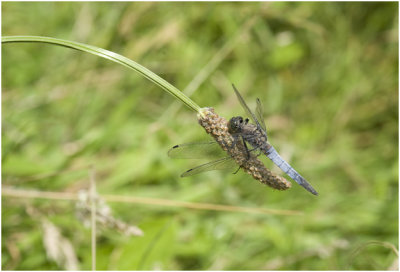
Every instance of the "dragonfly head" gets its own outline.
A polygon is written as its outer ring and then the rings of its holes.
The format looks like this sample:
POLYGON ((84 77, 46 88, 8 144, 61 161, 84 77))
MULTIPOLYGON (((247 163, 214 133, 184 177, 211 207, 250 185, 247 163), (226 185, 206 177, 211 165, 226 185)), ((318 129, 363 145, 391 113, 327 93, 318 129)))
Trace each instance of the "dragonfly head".
POLYGON ((245 119, 245 120, 240 116, 236 116, 238 117, 232 117, 229 121, 228 125, 228 129, 229 133, 234 134, 239 133, 241 132, 244 125, 247 124, 248 120, 249 119, 245 119))

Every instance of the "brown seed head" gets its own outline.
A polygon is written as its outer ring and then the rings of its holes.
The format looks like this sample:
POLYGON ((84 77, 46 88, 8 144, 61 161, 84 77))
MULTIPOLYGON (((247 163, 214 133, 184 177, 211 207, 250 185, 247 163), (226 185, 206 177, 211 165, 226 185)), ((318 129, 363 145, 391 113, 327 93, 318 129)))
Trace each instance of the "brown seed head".
POLYGON ((203 108, 201 114, 198 114, 198 120, 200 125, 205 129, 207 133, 211 135, 220 146, 224 150, 230 155, 241 168, 255 179, 258 180, 262 183, 279 190, 285 190, 291 188, 291 183, 285 179, 273 173, 264 166, 264 165, 254 154, 250 153, 250 158, 247 157, 247 153, 242 141, 237 141, 234 145, 235 139, 228 131, 228 121, 224 118, 219 116, 215 113, 213 108, 203 108))

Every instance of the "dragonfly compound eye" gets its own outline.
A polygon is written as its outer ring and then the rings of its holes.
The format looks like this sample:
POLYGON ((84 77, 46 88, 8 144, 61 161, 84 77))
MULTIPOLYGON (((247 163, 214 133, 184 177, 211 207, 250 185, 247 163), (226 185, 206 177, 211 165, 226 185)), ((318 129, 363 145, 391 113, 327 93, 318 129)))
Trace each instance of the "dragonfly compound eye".
POLYGON ((241 130, 243 122, 243 118, 239 116, 237 117, 232 117, 229 121, 228 125, 228 129, 229 133, 233 134, 241 132, 241 130))

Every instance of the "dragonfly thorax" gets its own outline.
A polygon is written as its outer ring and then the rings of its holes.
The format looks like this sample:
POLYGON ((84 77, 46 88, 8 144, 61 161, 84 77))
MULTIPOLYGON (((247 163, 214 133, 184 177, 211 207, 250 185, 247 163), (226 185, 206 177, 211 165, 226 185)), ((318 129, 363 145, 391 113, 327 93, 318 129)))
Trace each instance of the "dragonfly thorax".
POLYGON ((228 129, 229 133, 234 134, 241 133, 243 129, 243 126, 247 124, 249 121, 249 119, 248 118, 244 119, 240 116, 236 116, 238 117, 233 117, 229 120, 228 125, 228 129))

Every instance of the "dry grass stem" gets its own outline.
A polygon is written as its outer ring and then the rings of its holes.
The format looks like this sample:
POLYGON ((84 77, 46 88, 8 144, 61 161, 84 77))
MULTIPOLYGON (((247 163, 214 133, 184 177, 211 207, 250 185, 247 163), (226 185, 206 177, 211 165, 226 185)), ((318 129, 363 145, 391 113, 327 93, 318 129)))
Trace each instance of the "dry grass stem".
MULTIPOLYGON (((153 198, 129 196, 113 195, 102 195, 103 199, 109 202, 130 203, 134 203, 163 206, 187 208, 193 209, 221 211, 236 212, 240 212, 256 214, 292 215, 302 215, 302 211, 290 210, 284 210, 260 208, 245 207, 214 204, 210 203, 197 203, 153 198)), ((75 193, 42 191, 18 189, 6 186, 2 186, 2 196, 25 198, 36 198, 56 200, 78 200, 78 195, 75 193)))
POLYGON ((96 271, 96 196, 97 196, 95 180, 95 173, 94 168, 92 165, 89 170, 90 188, 90 197, 91 219, 91 244, 92 266, 92 271, 96 271))

